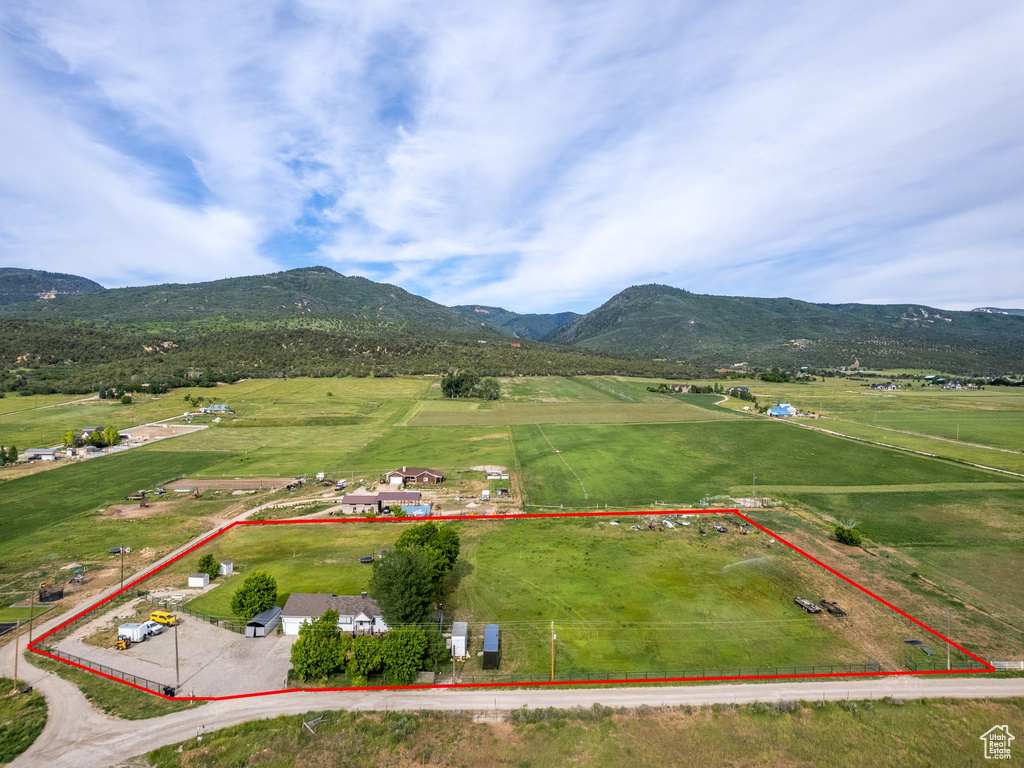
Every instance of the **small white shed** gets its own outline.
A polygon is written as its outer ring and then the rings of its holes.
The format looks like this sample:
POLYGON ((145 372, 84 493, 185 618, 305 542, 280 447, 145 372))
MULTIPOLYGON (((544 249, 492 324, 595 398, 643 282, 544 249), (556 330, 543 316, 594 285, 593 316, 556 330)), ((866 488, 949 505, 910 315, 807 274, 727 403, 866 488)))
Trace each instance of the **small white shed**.
POLYGON ((468 626, 467 622, 454 622, 452 630, 452 641, 451 645, 452 655, 455 658, 465 658, 467 654, 468 626))
POLYGON ((209 584, 209 575, 205 573, 191 573, 188 577, 188 588, 198 587, 200 588, 205 587, 209 584))
POLYGON ((227 560, 221 562, 218 573, 222 576, 226 575, 230 575, 233 571, 233 561, 227 560))

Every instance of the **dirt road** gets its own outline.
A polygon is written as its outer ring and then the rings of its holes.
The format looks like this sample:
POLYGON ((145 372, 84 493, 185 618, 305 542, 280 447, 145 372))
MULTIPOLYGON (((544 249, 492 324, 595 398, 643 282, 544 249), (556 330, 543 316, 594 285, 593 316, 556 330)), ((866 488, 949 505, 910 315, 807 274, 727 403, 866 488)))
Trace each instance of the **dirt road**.
POLYGON ((73 766, 77 768, 96 768, 113 765, 160 746, 195 737, 197 727, 213 730, 249 720, 328 709, 365 710, 509 710, 521 707, 588 707, 597 702, 614 707, 699 705, 789 700, 827 700, 880 698, 888 695, 903 698, 937 697, 968 698, 1024 696, 1024 679, 975 680, 965 679, 884 678, 879 680, 708 686, 680 688, 609 688, 582 690, 535 689, 518 691, 498 690, 300 693, 209 703, 202 707, 150 720, 131 722, 113 719, 93 710, 73 685, 51 675, 35 680, 43 674, 32 671, 27 677, 45 694, 51 708, 46 730, 27 752, 11 764, 13 768, 41 768, 45 766, 73 766))

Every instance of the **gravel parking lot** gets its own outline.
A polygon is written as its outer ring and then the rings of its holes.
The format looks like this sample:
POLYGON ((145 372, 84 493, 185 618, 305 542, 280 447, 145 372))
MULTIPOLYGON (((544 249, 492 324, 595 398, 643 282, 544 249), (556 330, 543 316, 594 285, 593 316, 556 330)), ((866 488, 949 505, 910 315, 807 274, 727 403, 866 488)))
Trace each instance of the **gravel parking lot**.
MULTIPOLYGON (((220 627, 186 616, 178 626, 178 658, 182 695, 219 696, 282 689, 290 664, 290 650, 295 638, 274 634, 264 638, 248 638, 220 627)), ((70 654, 163 684, 175 684, 175 631, 169 627, 160 635, 152 636, 124 651, 90 645, 81 641, 81 630, 57 644, 58 649, 70 654)))

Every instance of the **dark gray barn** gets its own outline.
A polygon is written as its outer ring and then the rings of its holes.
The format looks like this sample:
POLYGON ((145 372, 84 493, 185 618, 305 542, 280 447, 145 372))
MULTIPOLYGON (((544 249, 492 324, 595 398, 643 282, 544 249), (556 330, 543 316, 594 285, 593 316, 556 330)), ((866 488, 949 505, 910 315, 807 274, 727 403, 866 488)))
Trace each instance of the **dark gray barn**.
POLYGON ((279 625, 282 609, 276 606, 254 616, 246 625, 245 637, 263 637, 271 633, 279 625))

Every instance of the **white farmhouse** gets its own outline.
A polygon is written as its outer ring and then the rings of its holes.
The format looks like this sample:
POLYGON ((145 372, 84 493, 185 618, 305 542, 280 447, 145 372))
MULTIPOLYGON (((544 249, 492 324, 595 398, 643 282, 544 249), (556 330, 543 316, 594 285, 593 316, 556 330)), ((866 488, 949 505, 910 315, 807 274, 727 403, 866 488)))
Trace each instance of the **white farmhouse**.
POLYGON ((291 593, 281 613, 282 630, 285 635, 297 635, 301 626, 331 609, 339 613, 338 626, 341 631, 358 635, 377 635, 386 633, 388 628, 381 614, 379 606, 364 591, 358 596, 352 596, 318 593, 291 593))

